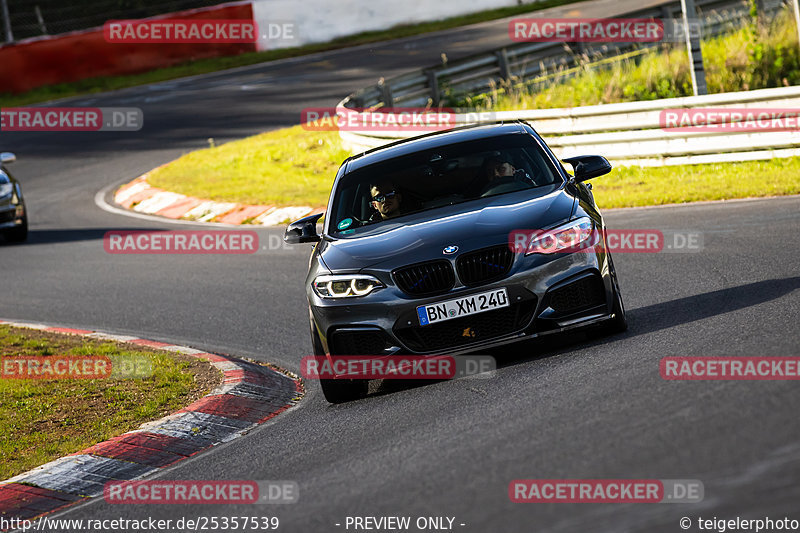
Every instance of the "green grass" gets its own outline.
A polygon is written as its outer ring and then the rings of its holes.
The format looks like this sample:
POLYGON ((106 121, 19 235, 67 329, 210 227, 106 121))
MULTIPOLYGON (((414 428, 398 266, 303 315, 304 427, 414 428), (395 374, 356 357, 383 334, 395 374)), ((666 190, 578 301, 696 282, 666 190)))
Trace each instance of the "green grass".
POLYGON ((761 161, 660 167, 617 167, 608 175, 592 180, 594 196, 601 208, 630 207, 740 198, 800 194, 800 157, 794 157, 761 161))
MULTIPOLYGON (((154 171, 148 181, 154 186, 189 195, 221 201, 275 205, 306 205, 317 207, 326 205, 333 179, 339 165, 349 154, 342 146, 337 132, 311 132, 295 126, 187 154, 176 161, 154 171)), ((751 162, 655 167, 616 167, 611 174, 593 180, 595 196, 602 208, 624 207, 776 195, 800 194, 800 157, 751 162)))
MULTIPOLYGON (((601 62, 591 62, 589 57, 580 58, 578 74, 571 78, 558 77, 564 73, 553 72, 549 75, 560 81, 544 86, 534 84, 513 82, 498 86, 488 93, 463 97, 455 97, 447 104, 494 111, 522 109, 558 108, 688 96, 692 94, 692 88, 687 51, 681 45, 672 48, 654 49, 599 69, 601 62)), ((724 35, 703 40, 702 47, 708 92, 712 94, 800 84, 800 50, 792 11, 786 9, 773 19, 762 24, 749 23, 724 35)))
POLYGON ((71 336, 0 326, 0 365, 7 357, 71 355, 106 356, 117 362, 120 358, 144 360, 153 366, 152 376, 138 379, 0 379, 0 481, 62 456, 75 452, 139 426, 144 422, 158 418, 185 406, 219 382, 218 373, 205 362, 185 356, 102 341, 88 341, 81 337, 71 336))
POLYGON ((132 75, 92 78, 79 81, 42 87, 20 94, 0 94, 0 107, 21 106, 44 101, 119 89, 223 70, 243 66, 364 44, 412 36, 430 32, 454 28, 540 10, 551 7, 573 3, 582 0, 545 0, 537 3, 500 8, 425 23, 399 25, 385 30, 363 32, 355 35, 341 37, 328 42, 311 44, 298 47, 240 54, 236 56, 202 59, 170 67, 132 75))
POLYGON ((342 146, 337 132, 313 132, 304 130, 301 126, 294 126, 190 153, 167 165, 152 172, 147 180, 153 186, 202 198, 251 204, 322 206, 326 204, 332 181, 341 162, 350 155, 342 146))

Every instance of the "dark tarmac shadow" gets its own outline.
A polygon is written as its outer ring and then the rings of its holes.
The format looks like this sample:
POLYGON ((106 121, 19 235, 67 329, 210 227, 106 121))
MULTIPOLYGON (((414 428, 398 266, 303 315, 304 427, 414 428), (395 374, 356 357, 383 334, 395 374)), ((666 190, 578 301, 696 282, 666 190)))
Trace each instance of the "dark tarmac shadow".
MULTIPOLYGON (((498 368, 509 367, 534 360, 543 359, 568 353, 574 349, 605 344, 655 332, 768 302, 784 296, 800 288, 800 276, 787 278, 771 279, 663 302, 627 311, 628 329, 625 333, 604 336, 596 330, 575 331, 549 335, 481 352, 481 354, 495 356, 498 368)), ((371 384, 369 397, 382 395, 425 386, 439 381, 432 380, 385 380, 371 384)))

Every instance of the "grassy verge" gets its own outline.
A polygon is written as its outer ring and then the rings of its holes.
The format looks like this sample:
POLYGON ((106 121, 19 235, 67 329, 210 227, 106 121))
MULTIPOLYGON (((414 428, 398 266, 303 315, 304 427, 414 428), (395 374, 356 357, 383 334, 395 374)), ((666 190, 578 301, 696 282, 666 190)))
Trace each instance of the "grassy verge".
POLYGON ((601 208, 629 207, 741 198, 800 194, 800 157, 760 161, 660 167, 617 167, 609 175, 592 180, 594 196, 601 208))
POLYGON ((364 32, 350 36, 346 36, 323 43, 311 44, 298 47, 241 54, 237 56, 205 59, 193 61, 170 67, 133 75, 94 78, 73 82, 43 87, 19 94, 0 94, 0 107, 19 106, 61 98, 120 89, 133 86, 160 82, 177 78, 207 73, 237 67, 358 45, 406 37, 488 21, 577 2, 582 0, 545 0, 538 3, 499 8, 435 21, 413 24, 399 25, 385 30, 364 32))
POLYGON ((4 326, 0 326, 0 363, 19 356, 105 356, 111 358, 147 358, 153 370, 151 377, 134 379, 0 379, 0 464, 0 481, 57 458, 75 452, 137 427, 145 422, 159 418, 188 404, 205 394, 222 381, 219 372, 205 362, 188 356, 104 341, 88 340, 81 337, 4 326))
MULTIPOLYGON (((503 110, 557 108, 688 96, 692 95, 690 67, 685 47, 654 49, 649 53, 615 63, 606 68, 595 68, 588 57, 580 58, 581 64, 576 75, 547 86, 512 83, 496 87, 492 92, 453 100, 450 105, 473 107, 483 110, 503 110)), ((787 9, 771 20, 759 22, 753 21, 727 34, 703 40, 702 47, 708 92, 712 94, 800 84, 800 51, 793 13, 787 9)))
MULTIPOLYGON (((191 153, 151 173, 148 181, 154 186, 188 195, 217 200, 252 204, 325 206, 338 165, 350 154, 342 146, 337 132, 311 132, 295 126, 191 153)), ((616 167, 611 174, 592 180, 595 197, 602 208, 627 207, 737 198, 800 194, 800 157, 737 163, 690 165, 663 167, 616 167)))
POLYGON ((337 132, 308 132, 300 126, 294 126, 186 154, 174 162, 151 172, 148 182, 153 186, 196 197, 250 204, 299 205, 321 206, 326 204, 332 181, 341 162, 350 155, 343 147, 337 132))

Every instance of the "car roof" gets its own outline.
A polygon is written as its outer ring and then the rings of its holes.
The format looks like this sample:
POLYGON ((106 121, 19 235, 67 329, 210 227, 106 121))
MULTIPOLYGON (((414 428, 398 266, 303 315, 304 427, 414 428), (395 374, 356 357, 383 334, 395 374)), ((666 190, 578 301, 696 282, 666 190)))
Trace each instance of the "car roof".
POLYGON ((346 171, 348 173, 372 164, 397 157, 462 142, 511 134, 529 133, 529 126, 520 120, 513 122, 498 122, 487 124, 475 124, 444 131, 430 133, 375 148, 353 156, 346 161, 347 166, 346 171))

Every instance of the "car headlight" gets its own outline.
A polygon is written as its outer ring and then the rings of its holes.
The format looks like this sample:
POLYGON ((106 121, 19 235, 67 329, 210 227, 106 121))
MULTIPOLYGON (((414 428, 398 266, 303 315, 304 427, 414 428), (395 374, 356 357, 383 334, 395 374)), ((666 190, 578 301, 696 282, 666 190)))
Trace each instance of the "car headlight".
POLYGON ((372 276, 357 274, 348 274, 346 275, 328 275, 318 276, 313 283, 313 288, 318 295, 324 298, 336 298, 359 297, 364 296, 379 288, 385 287, 380 281, 372 276))
POLYGON ((12 184, 10 183, 0 183, 0 199, 4 199, 12 195, 14 189, 12 184))
POLYGON ((525 255, 537 253, 542 254, 567 253, 595 244, 598 238, 589 218, 583 217, 562 226, 536 234, 534 234, 525 255))

